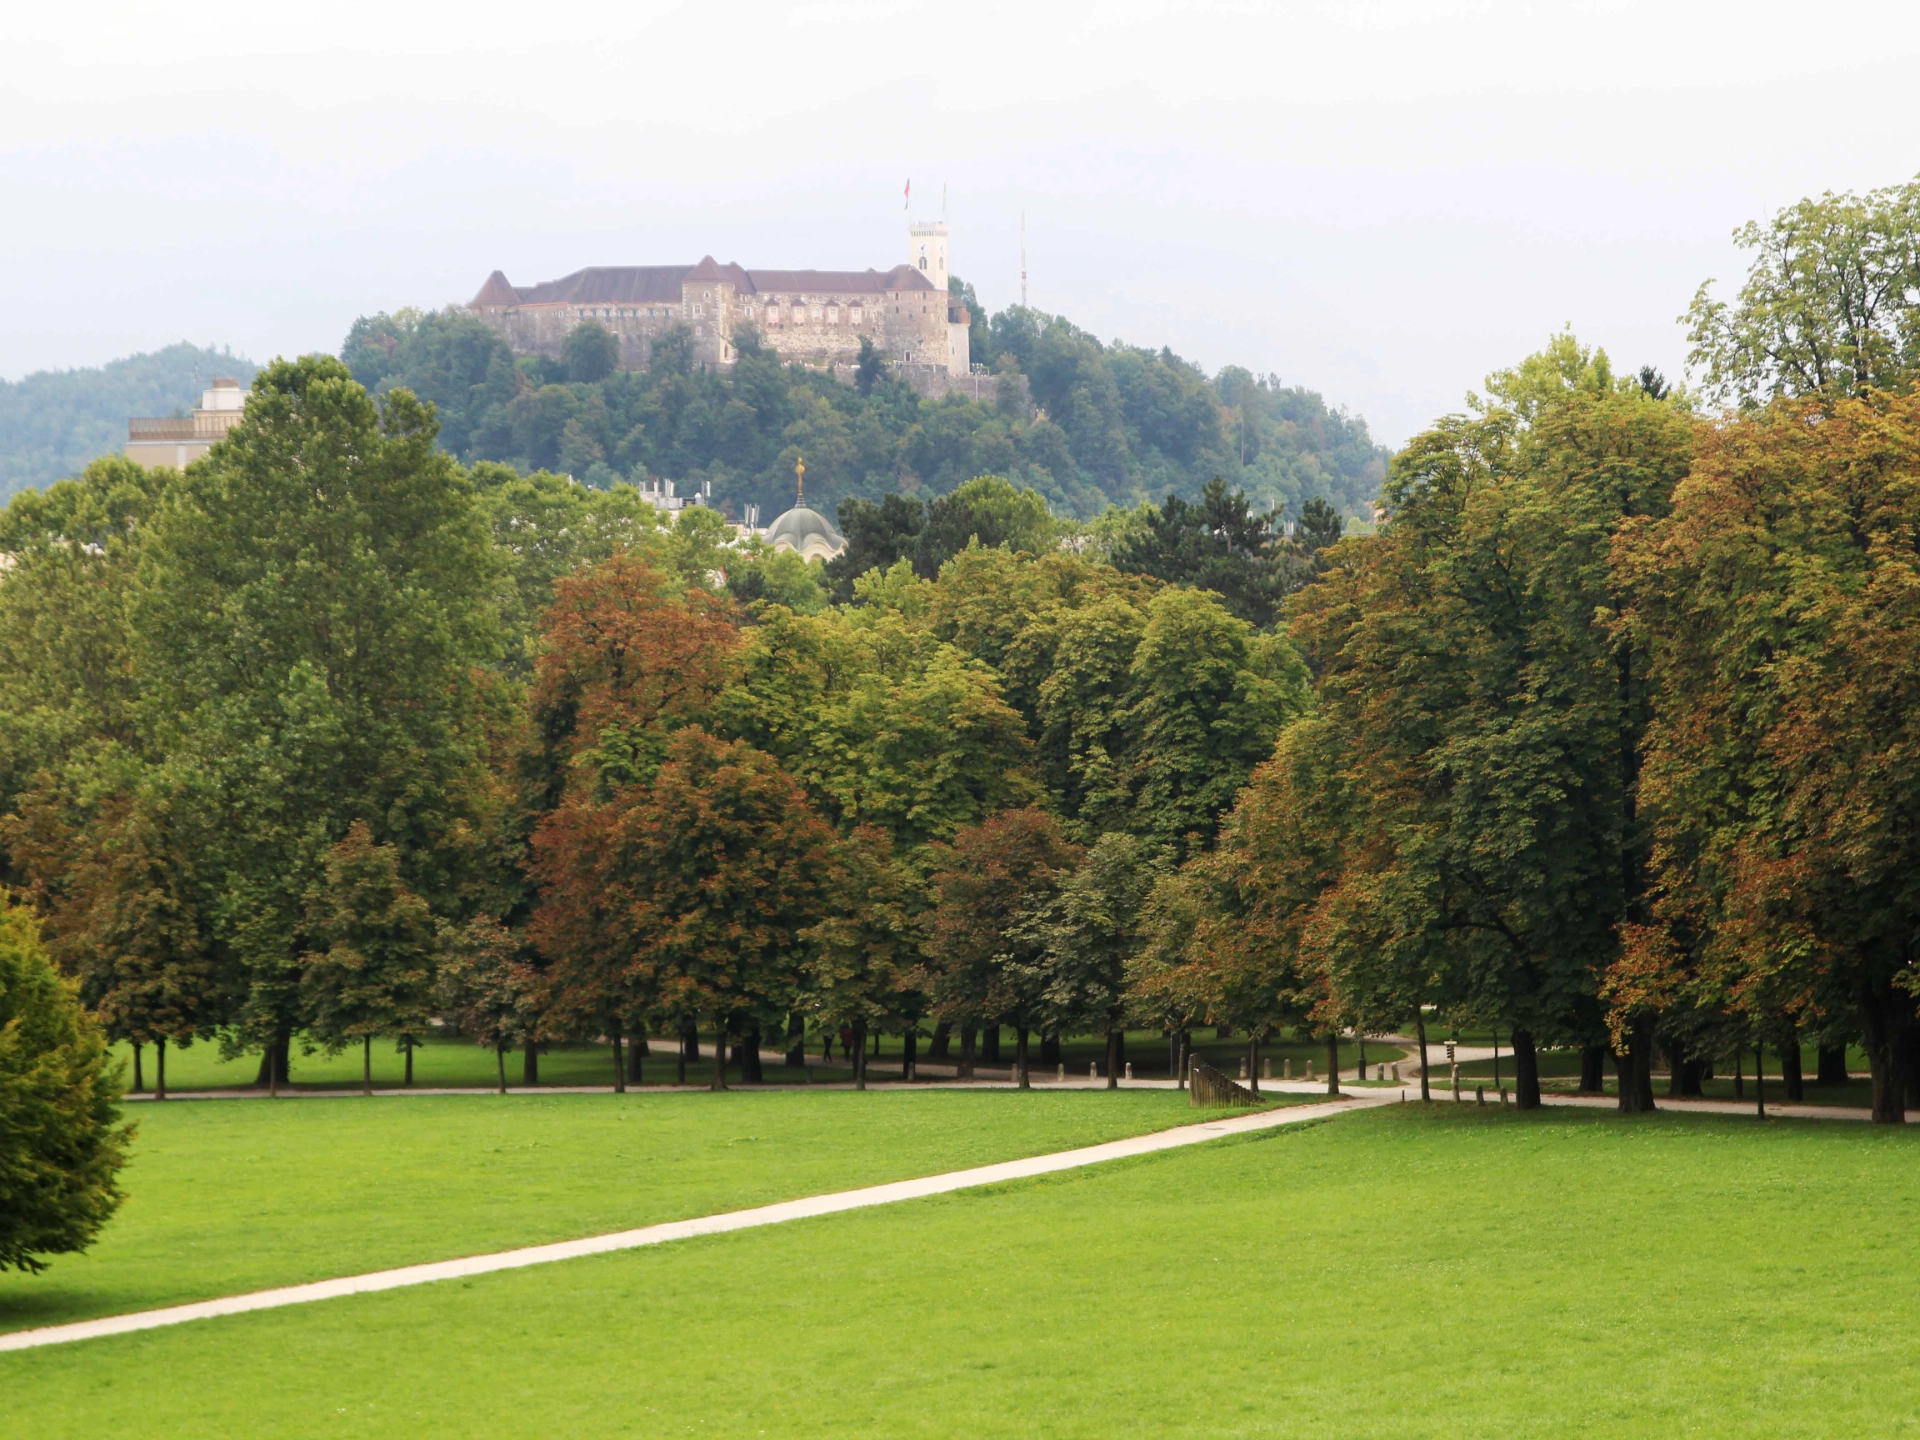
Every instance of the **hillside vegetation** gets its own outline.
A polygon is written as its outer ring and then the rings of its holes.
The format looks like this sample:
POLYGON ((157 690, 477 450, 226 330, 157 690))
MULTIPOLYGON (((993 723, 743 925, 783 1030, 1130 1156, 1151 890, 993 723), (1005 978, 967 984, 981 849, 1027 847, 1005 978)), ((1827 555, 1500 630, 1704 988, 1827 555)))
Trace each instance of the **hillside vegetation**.
MULTIPOLYGON (((1372 441, 1364 421, 1329 407, 1318 394, 1233 366, 1213 377, 1169 351, 1102 342, 1059 317, 1015 306, 975 325, 974 359, 998 372, 1025 375, 1031 405, 1016 383, 997 387, 994 398, 926 400, 892 378, 876 355, 852 387, 819 370, 787 365, 743 334, 740 361, 725 374, 693 363, 685 334, 668 334, 645 372, 613 371, 606 344, 576 343, 572 363, 512 355, 501 337, 461 309, 376 315, 355 322, 342 352, 356 379, 377 394, 404 385, 437 406, 443 445, 464 461, 501 460, 526 471, 549 468, 603 486, 617 479, 660 474, 690 487, 711 480, 718 504, 760 504, 769 515, 791 503, 795 461, 805 457, 810 497, 827 512, 849 497, 938 496, 979 474, 1001 474, 1042 493, 1056 513, 1083 517, 1174 495, 1194 500, 1214 475, 1246 493, 1259 509, 1282 504, 1296 517, 1308 499, 1323 496, 1344 514, 1362 516, 1384 473, 1387 452, 1372 441)), ((589 324, 575 338, 591 342, 599 327, 589 324)))

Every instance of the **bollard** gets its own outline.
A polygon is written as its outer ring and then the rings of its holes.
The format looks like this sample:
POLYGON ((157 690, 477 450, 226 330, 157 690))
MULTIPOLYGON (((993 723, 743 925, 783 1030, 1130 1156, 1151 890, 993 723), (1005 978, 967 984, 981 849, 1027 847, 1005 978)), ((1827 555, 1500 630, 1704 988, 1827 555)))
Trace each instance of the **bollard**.
POLYGON ((1455 1064, 1450 1066, 1450 1075, 1453 1100, 1456 1104, 1460 1103, 1460 1090, 1458 1066, 1455 1064))
POLYGON ((1124 1069, 1124 1077, 1126 1081, 1133 1081, 1133 1068, 1130 1062, 1126 1062, 1124 1069))
POLYGON ((1485 1106, 1485 1086, 1475 1086, 1476 1100, 1478 1105, 1485 1106))
POLYGON ((1064 1063, 1060 1063, 1057 1067, 1057 1082, 1064 1082, 1065 1078, 1065 1070, 1064 1063))
POLYGON ((1306 1082, 1310 1083, 1314 1081, 1313 1061, 1310 1059, 1306 1061, 1305 1074, 1305 1078, 1306 1082))
POLYGON ((1239 1070, 1239 1079, 1245 1081, 1248 1077, 1247 1060, 1243 1056, 1240 1061, 1239 1070))
POLYGON ((1508 1104, 1508 1093, 1506 1087, 1502 1086, 1499 1091, 1500 1097, 1500 1104, 1505 1108, 1508 1104))
POLYGON ((1095 1079, 1099 1078, 1099 1066, 1097 1061, 1090 1063, 1089 1070, 1089 1078, 1095 1079))
POLYGON ((1392 1081, 1397 1084, 1401 1083, 1400 1065, 1396 1063, 1391 1066, 1392 1081))
POLYGON ((1293 1078, 1291 1062, 1291 1057, 1285 1057, 1283 1060, 1283 1079, 1290 1082, 1293 1078))
POLYGON ((1271 1057, 1264 1057, 1262 1063, 1262 1079, 1268 1081, 1273 1080, 1271 1060, 1271 1057))
POLYGON ((1400 1103, 1407 1103, 1407 1093, 1405 1089, 1402 1089, 1400 1095, 1400 1103))

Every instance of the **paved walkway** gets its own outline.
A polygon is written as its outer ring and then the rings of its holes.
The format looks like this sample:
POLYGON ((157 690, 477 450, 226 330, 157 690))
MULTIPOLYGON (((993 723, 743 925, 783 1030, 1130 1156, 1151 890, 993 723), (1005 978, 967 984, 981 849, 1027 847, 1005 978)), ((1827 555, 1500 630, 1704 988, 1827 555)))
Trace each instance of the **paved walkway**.
POLYGON ((963 1170, 576 1240, 419 1265, 129 1314, 0 1335, 0 1351, 22 1350, 249 1312, 484 1274, 849 1211, 1031 1177, 1208 1142, 1217 1138, 1313 1121, 1401 1099, 1397 1089, 1356 1093, 1337 1101, 1245 1113, 1093 1146, 963 1170))

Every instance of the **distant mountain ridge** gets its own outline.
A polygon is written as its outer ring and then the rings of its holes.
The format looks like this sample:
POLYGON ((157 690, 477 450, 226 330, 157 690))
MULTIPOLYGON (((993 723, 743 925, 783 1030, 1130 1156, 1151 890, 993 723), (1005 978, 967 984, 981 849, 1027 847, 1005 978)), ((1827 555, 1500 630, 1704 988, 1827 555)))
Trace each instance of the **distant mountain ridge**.
POLYGON ((259 367, 224 348, 199 347, 183 341, 156 351, 125 357, 97 367, 32 373, 16 383, 0 381, 0 504, 22 489, 39 488, 76 473, 95 457, 120 451, 127 440, 126 420, 136 416, 165 416, 190 410, 214 375, 229 375, 248 385, 259 367))

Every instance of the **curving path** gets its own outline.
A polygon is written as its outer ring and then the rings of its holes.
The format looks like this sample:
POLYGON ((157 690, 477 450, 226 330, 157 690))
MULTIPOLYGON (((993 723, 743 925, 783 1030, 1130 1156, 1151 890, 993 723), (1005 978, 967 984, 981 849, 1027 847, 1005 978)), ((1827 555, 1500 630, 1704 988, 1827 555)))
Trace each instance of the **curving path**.
POLYGON ((1397 1090, 1364 1092, 1325 1103, 1245 1113, 1089 1147, 813 1197, 576 1240, 420 1265, 0 1335, 0 1352, 67 1343, 212 1318, 484 1274, 832 1214, 1048 1174, 1198 1144, 1229 1136, 1317 1120, 1400 1099, 1397 1090))

